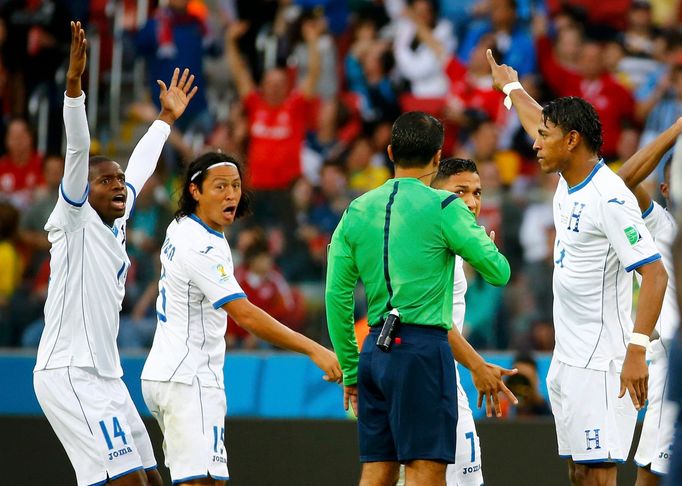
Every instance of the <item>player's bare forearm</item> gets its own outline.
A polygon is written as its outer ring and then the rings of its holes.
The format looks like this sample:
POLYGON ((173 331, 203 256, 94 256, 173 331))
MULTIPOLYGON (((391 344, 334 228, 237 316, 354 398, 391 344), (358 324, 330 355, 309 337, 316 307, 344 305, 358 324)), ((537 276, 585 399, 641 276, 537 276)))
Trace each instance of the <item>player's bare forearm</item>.
POLYGON ((654 171, 663 155, 673 146, 677 138, 682 132, 682 118, 678 118, 673 125, 660 134, 650 143, 638 151, 624 163, 618 171, 618 174, 631 191, 636 187, 650 175, 654 171))
POLYGON ((485 364, 485 361, 462 335, 457 328, 453 327, 448 333, 448 340, 453 355, 456 361, 468 369, 471 370, 485 364))
POLYGON ((633 332, 650 336, 654 328, 661 310, 664 296, 667 286, 668 276, 661 260, 658 260, 636 269, 642 275, 642 280, 639 293, 639 302, 647 305, 639 305, 635 321, 633 332))
POLYGON ((86 64, 87 56, 86 54, 87 42, 84 31, 81 26, 81 23, 72 21, 70 25, 71 29, 71 40, 69 60, 69 65, 66 77, 66 95, 71 98, 77 98, 82 94, 81 80, 86 64))
POLYGON ((248 29, 248 24, 240 21, 229 26, 226 35, 226 52, 227 60, 234 83, 241 98, 246 97, 249 93, 255 89, 253 80, 238 48, 237 41, 248 29))

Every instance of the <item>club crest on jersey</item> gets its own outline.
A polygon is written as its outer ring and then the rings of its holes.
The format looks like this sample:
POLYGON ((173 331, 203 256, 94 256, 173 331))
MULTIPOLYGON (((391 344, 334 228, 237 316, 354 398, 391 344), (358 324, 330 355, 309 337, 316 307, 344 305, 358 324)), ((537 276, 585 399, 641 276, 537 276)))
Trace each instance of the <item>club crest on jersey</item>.
POLYGON ((634 245, 639 242, 642 238, 641 234, 639 232, 636 228, 635 226, 630 226, 626 228, 625 227, 624 232, 626 237, 631 245, 634 245))
POLYGON ((223 265, 224 264, 218 264, 216 265, 216 269, 220 281, 223 282, 229 279, 229 275, 226 271, 223 265))

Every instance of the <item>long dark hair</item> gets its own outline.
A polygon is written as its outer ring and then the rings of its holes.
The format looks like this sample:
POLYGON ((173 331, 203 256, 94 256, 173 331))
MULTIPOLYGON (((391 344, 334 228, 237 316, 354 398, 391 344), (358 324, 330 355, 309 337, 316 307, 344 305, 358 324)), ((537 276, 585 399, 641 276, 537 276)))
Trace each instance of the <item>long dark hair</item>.
POLYGON ((215 164, 222 162, 228 162, 234 164, 237 168, 239 176, 242 181, 242 194, 235 213, 235 219, 250 214, 250 196, 247 191, 243 188, 244 174, 244 170, 240 162, 235 158, 229 155, 218 152, 209 152, 200 156, 190 163, 185 174, 182 190, 178 205, 178 209, 175 214, 176 220, 196 212, 197 202, 193 197, 190 191, 190 184, 196 184, 201 193, 206 174, 206 169, 215 164), (197 176, 192 180, 192 176, 198 172, 197 176))

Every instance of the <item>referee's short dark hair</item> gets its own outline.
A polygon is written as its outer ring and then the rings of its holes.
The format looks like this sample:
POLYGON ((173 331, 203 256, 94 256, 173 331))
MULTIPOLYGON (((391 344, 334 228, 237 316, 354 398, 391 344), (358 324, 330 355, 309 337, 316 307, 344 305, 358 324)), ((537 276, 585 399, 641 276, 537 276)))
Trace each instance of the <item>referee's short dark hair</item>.
POLYGON ((399 116, 393 124, 391 134, 391 146, 394 164, 403 167, 420 167, 426 165, 442 147, 444 139, 444 131, 441 122, 432 116, 422 112, 408 112, 399 116))
POLYGON ((571 96, 556 99, 548 103, 542 110, 542 119, 545 124, 549 121, 561 128, 564 134, 574 130, 579 133, 587 146, 593 153, 598 153, 601 148, 603 142, 602 133, 602 125, 598 115, 594 107, 582 98, 571 96))
POLYGON ((448 158, 441 160, 438 170, 433 180, 431 186, 436 187, 451 176, 465 172, 474 173, 478 174, 476 163, 472 159, 454 158, 448 158))

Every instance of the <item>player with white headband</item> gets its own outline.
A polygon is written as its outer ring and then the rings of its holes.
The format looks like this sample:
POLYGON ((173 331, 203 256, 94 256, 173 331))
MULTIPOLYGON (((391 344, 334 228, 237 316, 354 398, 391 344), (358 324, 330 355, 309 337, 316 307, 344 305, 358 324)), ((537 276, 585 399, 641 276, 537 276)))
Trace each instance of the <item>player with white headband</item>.
POLYGON ((164 433, 164 451, 174 484, 224 484, 229 477, 224 439, 226 404, 223 375, 227 313, 242 327, 262 339, 282 348, 305 354, 324 372, 326 381, 341 381, 341 371, 335 354, 304 336, 291 330, 251 303, 235 279, 230 247, 223 234, 223 228, 248 213, 249 199, 242 191, 242 169, 236 159, 221 153, 206 153, 189 164, 175 220, 168 227, 161 254, 162 265, 157 303, 158 322, 153 344, 142 373, 142 389, 145 401, 164 433))

